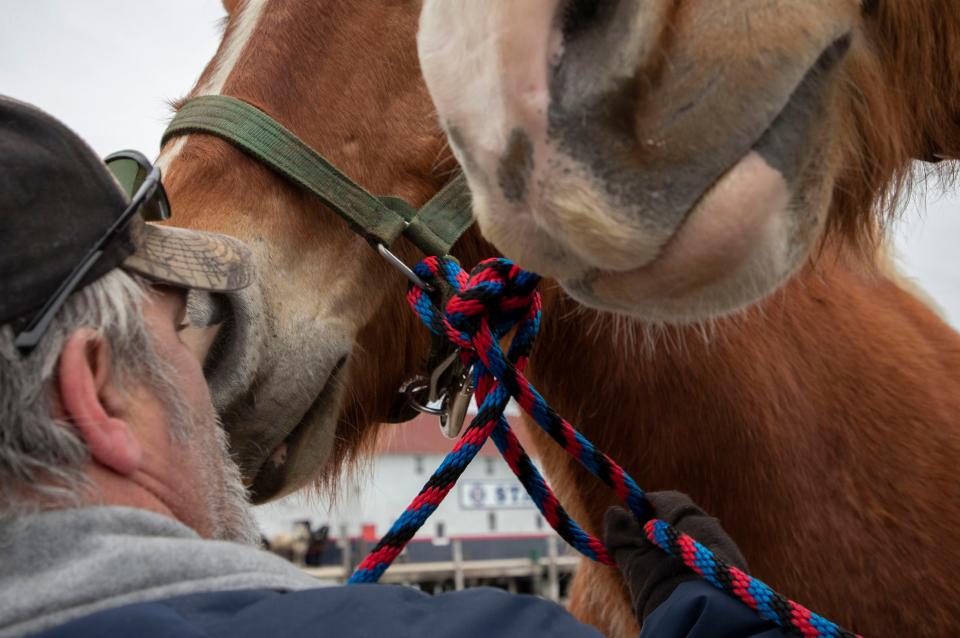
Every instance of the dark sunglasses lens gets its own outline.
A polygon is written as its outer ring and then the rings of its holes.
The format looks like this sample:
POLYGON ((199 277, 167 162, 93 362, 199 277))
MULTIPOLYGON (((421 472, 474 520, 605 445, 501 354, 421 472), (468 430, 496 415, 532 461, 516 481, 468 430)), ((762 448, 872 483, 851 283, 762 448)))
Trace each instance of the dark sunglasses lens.
POLYGON ((140 209, 140 214, 145 221, 164 221, 170 219, 171 216, 169 203, 162 184, 157 184, 157 186, 144 202, 140 209))
POLYGON ((119 157, 107 160, 107 166, 119 183, 129 197, 132 197, 143 183, 148 173, 148 168, 143 166, 136 159, 125 157, 119 157))

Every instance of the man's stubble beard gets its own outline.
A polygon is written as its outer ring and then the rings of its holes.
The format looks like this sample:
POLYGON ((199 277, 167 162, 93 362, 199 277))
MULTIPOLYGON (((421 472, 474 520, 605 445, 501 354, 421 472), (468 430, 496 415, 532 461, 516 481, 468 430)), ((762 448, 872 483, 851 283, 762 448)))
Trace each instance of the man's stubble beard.
POLYGON ((182 446, 185 458, 195 458, 197 462, 198 484, 189 486, 196 491, 204 504, 208 520, 210 538, 250 545, 261 545, 261 535, 253 513, 248 493, 243 484, 240 471, 229 450, 228 438, 219 418, 210 402, 196 409, 183 399, 181 392, 173 380, 177 374, 163 357, 162 348, 156 348, 152 341, 147 348, 143 362, 149 371, 148 380, 166 410, 174 445, 182 446))
POLYGON ((230 454, 227 436, 220 420, 210 405, 209 410, 192 410, 184 405, 191 412, 187 426, 194 436, 189 437, 194 444, 200 442, 199 450, 193 446, 198 453, 201 482, 197 487, 207 505, 212 538, 250 545, 260 545, 261 535, 253 513, 247 490, 243 484, 239 467, 230 454))

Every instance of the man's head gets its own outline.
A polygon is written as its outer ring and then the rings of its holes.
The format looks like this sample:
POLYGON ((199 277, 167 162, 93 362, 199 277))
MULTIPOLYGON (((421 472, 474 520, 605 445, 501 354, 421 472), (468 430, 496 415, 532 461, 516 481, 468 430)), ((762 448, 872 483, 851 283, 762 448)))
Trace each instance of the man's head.
POLYGON ((226 237, 146 224, 138 214, 149 205, 165 204, 157 185, 133 183, 141 197, 130 198, 87 146, 59 122, 22 103, 0 97, 0 517, 11 518, 42 509, 73 506, 118 505, 152 510, 178 519, 206 537, 252 542, 258 538, 237 468, 228 454, 225 435, 214 413, 202 368, 204 345, 186 335, 194 330, 187 319, 187 290, 221 292, 243 288, 252 278, 245 247, 226 237))

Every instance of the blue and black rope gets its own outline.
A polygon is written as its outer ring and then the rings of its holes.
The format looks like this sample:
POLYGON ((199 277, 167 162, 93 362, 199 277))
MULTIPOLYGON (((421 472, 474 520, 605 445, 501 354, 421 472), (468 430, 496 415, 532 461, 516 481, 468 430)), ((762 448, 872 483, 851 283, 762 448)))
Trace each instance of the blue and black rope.
POLYGON ((585 468, 613 489, 641 523, 649 540, 715 586, 737 598, 791 635, 804 637, 859 638, 855 635, 772 590, 769 586, 719 559, 706 547, 662 521, 653 517, 643 491, 630 475, 556 413, 523 375, 540 323, 540 297, 536 290, 539 278, 504 259, 490 259, 479 264, 468 277, 454 260, 431 257, 418 264, 414 272, 429 284, 450 286, 455 292, 441 312, 427 292, 414 286, 408 294, 409 304, 433 334, 444 335, 461 349, 461 364, 474 368, 479 410, 462 437, 418 495, 352 576, 350 582, 375 582, 440 503, 489 437, 495 444, 546 519, 562 538, 589 558, 612 566, 613 562, 603 543, 584 530, 568 515, 511 430, 503 414, 511 396, 549 436, 585 468), (507 354, 502 351, 498 341, 515 329, 507 354))

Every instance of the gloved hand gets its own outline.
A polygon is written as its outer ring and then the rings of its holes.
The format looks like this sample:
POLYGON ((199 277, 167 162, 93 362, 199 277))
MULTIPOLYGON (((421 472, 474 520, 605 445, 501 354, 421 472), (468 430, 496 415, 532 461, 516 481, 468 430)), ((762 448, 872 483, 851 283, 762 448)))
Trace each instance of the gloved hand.
MULTIPOLYGON (((684 581, 699 578, 678 560, 666 554, 647 540, 642 527, 631 513, 619 507, 612 507, 606 512, 604 541, 627 583, 635 616, 640 624, 684 581)), ((666 491, 646 494, 655 512, 655 516, 674 526, 677 530, 694 538, 728 563, 747 572, 747 563, 740 550, 723 529, 717 519, 706 515, 687 495, 677 492, 666 491)))

